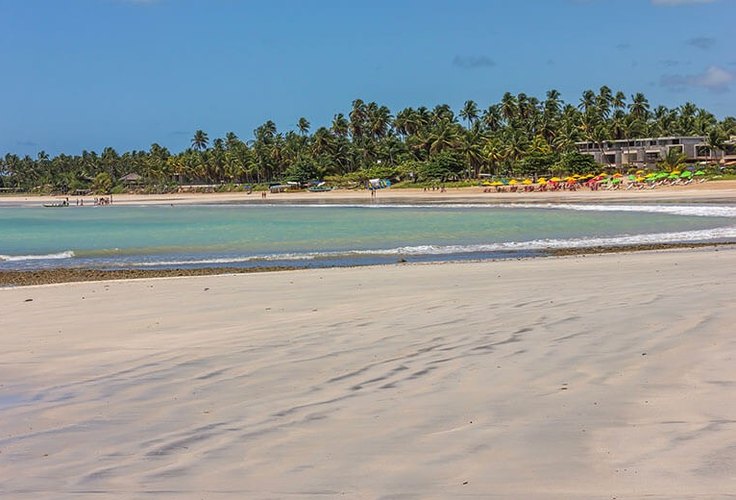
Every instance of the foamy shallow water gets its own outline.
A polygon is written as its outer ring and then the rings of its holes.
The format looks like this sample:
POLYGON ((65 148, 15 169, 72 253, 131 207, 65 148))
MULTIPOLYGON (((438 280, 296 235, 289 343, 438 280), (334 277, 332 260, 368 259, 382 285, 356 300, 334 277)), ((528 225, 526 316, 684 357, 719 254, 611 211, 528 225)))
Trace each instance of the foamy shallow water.
POLYGON ((46 210, 39 208, 0 208, 0 269, 36 269, 60 267, 125 268, 150 268, 282 265, 304 267, 390 263, 400 259, 419 261, 514 257, 555 249, 626 245, 736 240, 736 205, 501 204, 468 204, 402 204, 380 205, 337 204, 313 205, 221 205, 217 206, 73 207, 63 210, 46 210))

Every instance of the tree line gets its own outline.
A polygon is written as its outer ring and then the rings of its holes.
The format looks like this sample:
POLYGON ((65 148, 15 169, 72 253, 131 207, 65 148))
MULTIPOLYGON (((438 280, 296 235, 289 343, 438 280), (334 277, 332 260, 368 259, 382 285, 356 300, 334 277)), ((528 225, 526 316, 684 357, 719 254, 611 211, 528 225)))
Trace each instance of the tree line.
POLYGON ((197 130, 192 137, 190 147, 176 154, 154 142, 147 151, 118 152, 109 146, 100 153, 85 150, 79 155, 60 154, 52 158, 42 150, 35 158, 7 153, 0 161, 0 181, 2 187, 26 191, 67 192, 91 189, 102 193, 120 188, 122 176, 133 173, 140 176, 139 188, 151 192, 172 190, 181 184, 259 184, 291 180, 329 179, 335 182, 358 181, 365 178, 398 176, 415 182, 442 181, 478 178, 481 173, 500 175, 528 175, 547 172, 574 173, 595 167, 590 156, 577 154, 576 141, 590 141, 600 144, 616 139, 664 136, 704 136, 709 149, 723 149, 729 136, 736 135, 736 118, 728 117, 719 121, 714 114, 689 102, 674 108, 659 106, 653 108, 643 93, 628 96, 604 86, 597 91, 586 90, 576 103, 566 103, 557 90, 548 90, 543 100, 524 94, 505 93, 500 101, 483 108, 470 99, 456 112, 448 105, 408 107, 394 113, 386 106, 355 99, 349 112, 336 114, 330 125, 314 129, 305 117, 299 119, 294 130, 280 131, 271 119, 255 129, 251 139, 242 139, 233 132, 212 140, 204 130, 197 130))

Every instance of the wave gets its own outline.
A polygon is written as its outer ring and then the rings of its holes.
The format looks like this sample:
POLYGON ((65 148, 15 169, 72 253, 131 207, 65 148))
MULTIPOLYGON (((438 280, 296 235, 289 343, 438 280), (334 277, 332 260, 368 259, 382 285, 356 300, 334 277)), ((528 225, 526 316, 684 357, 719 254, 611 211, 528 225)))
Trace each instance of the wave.
POLYGON ((274 203, 266 205, 236 205, 240 207, 257 208, 266 206, 270 207, 297 208, 352 208, 375 209, 414 209, 431 208, 454 209, 550 209, 579 211, 656 213, 685 216, 712 217, 736 217, 736 206, 712 205, 671 205, 653 204, 635 205, 613 204, 582 204, 546 203, 529 202, 521 203, 455 203, 451 202, 443 203, 393 203, 389 202, 384 204, 342 203, 274 203))
POLYGON ((647 244, 716 241, 736 239, 736 226, 711 229, 663 233, 565 239, 539 239, 517 242, 505 242, 482 244, 458 245, 425 245, 407 246, 384 249, 356 249, 339 251, 293 253, 201 259, 166 260, 131 263, 135 267, 154 267, 192 265, 234 264, 253 262, 318 260, 323 259, 342 259, 390 256, 431 256, 502 252, 533 251, 567 248, 586 248, 604 246, 621 246, 647 244))
POLYGON ((34 261, 37 260, 56 260, 73 258, 75 255, 74 251, 69 250, 57 253, 38 255, 0 255, 0 261, 7 262, 34 261))

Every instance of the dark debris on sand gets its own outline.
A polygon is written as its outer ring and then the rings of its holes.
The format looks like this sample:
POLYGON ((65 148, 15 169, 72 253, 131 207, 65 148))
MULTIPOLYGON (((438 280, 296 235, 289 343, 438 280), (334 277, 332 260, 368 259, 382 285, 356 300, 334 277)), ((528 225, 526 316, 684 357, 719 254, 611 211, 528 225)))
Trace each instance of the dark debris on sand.
POLYGON ((234 274, 292 270, 296 267, 280 266, 272 267, 246 268, 232 268, 222 267, 216 268, 184 269, 144 270, 105 270, 64 268, 32 271, 0 271, 0 287, 17 286, 93 281, 171 277, 196 276, 227 274, 234 274))

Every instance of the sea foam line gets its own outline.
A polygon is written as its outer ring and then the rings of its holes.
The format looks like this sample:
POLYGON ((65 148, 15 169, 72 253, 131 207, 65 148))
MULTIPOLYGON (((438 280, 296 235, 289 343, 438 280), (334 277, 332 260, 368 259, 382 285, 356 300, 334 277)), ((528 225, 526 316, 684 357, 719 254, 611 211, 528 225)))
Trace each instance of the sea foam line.
POLYGON ((586 248, 602 246, 620 246, 644 244, 695 242, 736 239, 736 226, 720 228, 679 232, 572 239, 540 239, 518 242, 506 242, 466 245, 426 245, 406 246, 387 249, 359 249, 340 251, 293 253, 206 259, 197 259, 167 260, 131 263, 135 267, 148 267, 163 266, 229 264, 264 261, 288 261, 377 256, 409 256, 466 254, 511 251, 537 250, 571 248, 586 248))
POLYGON ((35 255, 0 255, 0 261, 9 262, 13 262, 37 260, 50 260, 67 259, 75 257, 74 251, 68 250, 63 252, 49 254, 35 255))
POLYGON ((237 207, 255 208, 259 207, 308 208, 352 208, 375 209, 414 209, 431 208, 454 209, 550 209, 580 211, 607 212, 631 212, 654 213, 687 216, 710 217, 736 217, 736 206, 712 205, 674 205, 650 204, 640 205, 604 204, 538 203, 533 202, 527 203, 389 203, 384 204, 340 203, 306 203, 302 204, 292 203, 276 203, 265 205, 237 205, 237 207))

